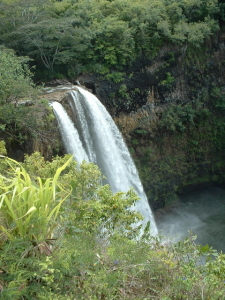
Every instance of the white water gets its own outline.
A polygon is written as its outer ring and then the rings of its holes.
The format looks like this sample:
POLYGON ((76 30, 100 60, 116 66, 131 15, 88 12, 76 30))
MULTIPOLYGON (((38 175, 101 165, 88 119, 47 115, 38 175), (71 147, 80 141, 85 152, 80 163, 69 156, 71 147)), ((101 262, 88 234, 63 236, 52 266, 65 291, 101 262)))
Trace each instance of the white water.
POLYGON ((85 148, 88 154, 89 161, 93 162, 93 163, 97 164, 96 151, 95 153, 94 146, 94 141, 91 136, 90 128, 88 120, 92 117, 87 113, 86 115, 84 111, 85 107, 83 108, 84 101, 82 100, 81 95, 74 91, 71 91, 70 95, 71 99, 70 103, 74 117, 74 121, 80 133, 80 137, 81 137, 85 148))
POLYGON ((63 107, 59 102, 54 102, 50 105, 52 105, 54 111, 57 118, 60 131, 67 153, 73 154, 73 155, 75 159, 79 164, 84 160, 88 161, 88 157, 85 150, 84 149, 81 141, 80 140, 78 132, 74 126, 67 113, 63 107))
MULTIPOLYGON (((102 172, 106 177, 109 184, 113 192, 119 192, 117 191, 127 192, 131 187, 135 190, 140 199, 135 204, 134 209, 141 213, 144 218, 143 224, 147 224, 148 220, 150 223, 151 234, 155 236, 158 232, 155 221, 136 168, 128 150, 118 129, 113 120, 105 108, 97 98, 92 94, 80 87, 76 87, 77 89, 70 92, 71 98, 70 102, 74 116, 74 121, 80 137, 80 142, 85 149, 81 151, 88 154, 88 160, 98 165, 102 172)), ((77 146, 77 142, 72 144, 70 139, 67 143, 63 139, 67 152, 75 155, 75 157, 80 150, 77 146)), ((61 118, 61 127, 63 126, 64 118, 68 118, 68 115, 64 115, 59 117, 61 118)), ((68 129, 66 128, 61 131, 63 136, 68 129)), ((83 157, 83 152, 80 156, 83 157)))

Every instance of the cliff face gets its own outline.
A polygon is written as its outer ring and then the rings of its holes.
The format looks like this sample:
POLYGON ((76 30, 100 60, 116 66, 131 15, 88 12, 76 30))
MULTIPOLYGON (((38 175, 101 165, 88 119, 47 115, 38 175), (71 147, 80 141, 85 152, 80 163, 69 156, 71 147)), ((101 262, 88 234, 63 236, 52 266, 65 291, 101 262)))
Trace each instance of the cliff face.
POLYGON ((15 120, 11 119, 11 122, 7 124, 5 130, 0 132, 0 139, 5 141, 8 156, 19 161, 23 161, 24 155, 33 153, 34 152, 40 152, 45 159, 50 160, 56 154, 62 155, 64 151, 59 132, 57 122, 49 105, 49 100, 60 100, 63 96, 65 92, 58 91, 55 93, 47 94, 45 93, 41 95, 35 100, 22 100, 18 101, 17 107, 13 105, 11 108, 15 116, 15 120))
MULTIPOLYGON (((137 60, 134 64, 118 72, 111 72, 110 76, 95 74, 85 74, 73 81, 85 86, 95 94, 110 112, 121 131, 133 156, 152 207, 156 209, 163 206, 176 198, 178 194, 205 185, 224 183, 225 165, 225 133, 225 66, 224 62, 225 52, 225 33, 220 32, 200 48, 176 47, 170 44, 163 48, 154 60, 137 60)), ((21 145, 9 141, 7 145, 8 154, 17 159, 22 159, 24 154, 39 151, 47 159, 51 159, 52 155, 64 153, 56 121, 47 107, 47 102, 52 100, 63 101, 66 95, 66 90, 58 90, 53 93, 46 93, 41 96, 41 100, 33 108, 40 123, 41 133, 37 136, 31 136, 21 145), (41 102, 45 101, 44 108, 41 102)))
POLYGON ((188 103, 194 99, 200 98, 203 93, 207 93, 215 85, 225 88, 224 77, 224 64, 225 32, 219 32, 218 35, 213 36, 208 42, 197 48, 189 48, 186 46, 179 47, 172 45, 166 45, 152 61, 141 59, 137 60, 134 64, 118 72, 111 71, 110 80, 108 75, 104 77, 104 75, 88 74, 80 76, 74 81, 84 85, 93 91, 102 102, 106 105, 113 115, 119 116, 122 113, 131 113, 146 104, 149 96, 153 94, 156 106, 163 106, 171 104, 184 104, 188 103))
POLYGON ((158 208, 175 199, 178 194, 201 186, 224 182, 225 167, 224 144, 225 80, 225 32, 220 32, 200 48, 192 49, 185 47, 179 48, 169 44, 161 50, 157 58, 151 61, 147 60, 140 60, 119 74, 113 72, 110 80, 102 76, 92 75, 83 75, 78 78, 79 82, 92 90, 108 109, 122 132, 137 165, 139 172, 152 207, 158 208))

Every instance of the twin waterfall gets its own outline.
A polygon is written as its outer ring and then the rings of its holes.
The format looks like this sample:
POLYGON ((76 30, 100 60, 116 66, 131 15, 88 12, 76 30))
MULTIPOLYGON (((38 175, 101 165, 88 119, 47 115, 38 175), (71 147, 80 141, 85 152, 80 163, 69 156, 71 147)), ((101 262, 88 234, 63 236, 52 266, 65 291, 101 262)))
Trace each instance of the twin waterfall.
POLYGON ((52 106, 57 119, 62 137, 67 153, 73 154, 79 164, 84 160, 91 162, 98 165, 114 193, 119 191, 126 192, 131 188, 135 190, 140 199, 135 204, 134 209, 141 213, 144 218, 143 223, 145 224, 150 221, 151 234, 155 236, 158 232, 155 221, 146 196, 136 168, 128 150, 118 129, 113 120, 105 108, 95 96, 83 88, 77 87, 69 92, 71 109, 74 117, 74 124, 71 120, 61 104, 53 101, 52 106))

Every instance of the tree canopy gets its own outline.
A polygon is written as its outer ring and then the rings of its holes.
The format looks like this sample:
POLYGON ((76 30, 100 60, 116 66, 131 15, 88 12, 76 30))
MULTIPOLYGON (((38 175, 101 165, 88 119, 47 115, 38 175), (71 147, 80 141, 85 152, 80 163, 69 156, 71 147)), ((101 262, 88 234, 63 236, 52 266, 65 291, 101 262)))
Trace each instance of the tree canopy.
POLYGON ((28 96, 30 92, 34 91, 34 85, 32 79, 32 74, 29 69, 28 63, 28 57, 17 57, 12 50, 0 48, 0 104, 5 104, 14 101, 16 101, 19 97, 28 96))
POLYGON ((114 0, 110 1, 106 0, 76 0, 65 0, 61 1, 51 0, 45 1, 41 0, 28 2, 21 0, 16 1, 0 1, 1 10, 0 21, 0 42, 10 48, 14 48, 19 55, 27 55, 32 58, 37 66, 37 74, 41 72, 42 77, 58 77, 62 76, 73 77, 84 71, 96 71, 100 73, 107 73, 112 69, 119 70, 124 66, 128 65, 140 56, 150 58, 154 57, 164 43, 187 44, 193 47, 199 46, 206 39, 218 28, 218 21, 223 18, 224 5, 216 0, 194 0, 190 1, 164 0, 151 1, 147 0, 114 0))

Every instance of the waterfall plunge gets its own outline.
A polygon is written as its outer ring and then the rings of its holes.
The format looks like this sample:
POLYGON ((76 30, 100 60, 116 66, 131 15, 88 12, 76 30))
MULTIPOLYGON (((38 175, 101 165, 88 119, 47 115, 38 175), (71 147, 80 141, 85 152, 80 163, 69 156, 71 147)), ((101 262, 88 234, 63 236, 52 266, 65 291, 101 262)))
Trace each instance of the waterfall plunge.
POLYGON ((68 153, 73 154, 74 157, 78 163, 80 163, 84 160, 88 161, 88 157, 84 148, 83 147, 81 142, 79 136, 78 132, 74 126, 67 113, 60 103, 56 102, 54 102, 50 105, 52 105, 54 111, 57 118, 58 123, 60 132, 62 137, 62 139, 68 153))
POLYGON ((70 102, 77 130, 72 126, 73 125, 68 116, 60 105, 53 103, 53 108, 58 120, 63 141, 67 152, 73 154, 78 163, 83 159, 97 164, 107 179, 107 182, 110 186, 113 192, 121 191, 126 193, 131 187, 135 190, 140 199, 135 204, 134 209, 141 213, 144 218, 143 223, 145 224, 150 220, 151 232, 155 236, 158 232, 154 218, 137 171, 129 152, 118 129, 113 120, 105 108, 97 98, 92 94, 80 87, 76 87, 77 89, 70 92, 71 97, 70 102), (63 135, 70 135, 66 140, 63 135), (77 140, 77 131, 80 133, 77 140), (72 134, 75 130, 76 134, 72 134), (75 140, 72 139, 74 135, 75 140), (81 148, 81 142, 83 146, 81 148))

